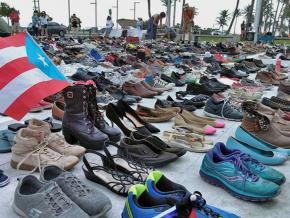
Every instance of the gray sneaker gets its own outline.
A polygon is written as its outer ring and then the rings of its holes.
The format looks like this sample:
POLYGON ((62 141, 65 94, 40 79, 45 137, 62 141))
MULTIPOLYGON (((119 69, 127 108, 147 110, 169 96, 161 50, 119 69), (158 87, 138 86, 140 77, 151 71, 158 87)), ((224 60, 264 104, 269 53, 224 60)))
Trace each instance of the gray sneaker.
POLYGON ((58 184, 64 193, 84 211, 91 217, 97 218, 102 216, 110 210, 112 206, 110 199, 106 195, 101 192, 94 189, 88 187, 76 177, 72 173, 64 171, 56 166, 48 166, 43 169, 41 173, 40 180, 45 182, 54 181, 58 184))
POLYGON ((89 216, 63 193, 59 186, 53 181, 45 184, 41 182, 34 176, 29 175, 20 180, 15 191, 13 206, 14 211, 21 217, 30 218, 53 218, 57 217, 66 218, 89 218, 89 216))

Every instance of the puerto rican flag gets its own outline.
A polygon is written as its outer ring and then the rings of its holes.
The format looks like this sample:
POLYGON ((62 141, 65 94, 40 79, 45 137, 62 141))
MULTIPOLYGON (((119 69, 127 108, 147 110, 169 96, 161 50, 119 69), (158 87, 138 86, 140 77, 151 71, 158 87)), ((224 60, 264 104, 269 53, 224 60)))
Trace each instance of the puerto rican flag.
POLYGON ((49 58, 28 33, 24 32, 13 36, 4 38, 0 38, 0 112, 13 118, 19 120, 25 116, 33 106, 37 105, 41 100, 60 91, 70 84, 68 83, 64 75, 60 72, 49 58))

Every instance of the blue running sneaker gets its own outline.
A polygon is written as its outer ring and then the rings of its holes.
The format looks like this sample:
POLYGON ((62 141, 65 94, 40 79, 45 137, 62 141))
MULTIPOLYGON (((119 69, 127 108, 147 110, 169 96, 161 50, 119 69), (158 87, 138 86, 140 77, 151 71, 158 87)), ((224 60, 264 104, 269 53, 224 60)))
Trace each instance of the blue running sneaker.
POLYGON ((187 216, 184 217, 207 218, 220 218, 218 217, 227 218, 239 218, 236 215, 206 204, 206 202, 203 198, 201 193, 196 191, 192 194, 183 186, 179 184, 173 182, 167 178, 159 171, 152 171, 148 176, 146 182, 146 186, 149 193, 154 199, 162 199, 166 200, 171 199, 171 201, 175 201, 177 208, 181 208, 185 209, 187 206, 187 216))
POLYGON ((214 148, 214 152, 225 157, 226 158, 231 158, 232 155, 238 155, 243 161, 245 165, 249 168, 251 172, 258 176, 259 176, 264 179, 271 181, 279 185, 282 185, 286 180, 285 176, 280 172, 270 167, 264 165, 257 160, 253 158, 249 155, 244 153, 239 150, 236 150, 230 149, 222 143, 217 143, 214 148))
POLYGON ((5 175, 4 174, 2 170, 0 170, 0 187, 2 187, 6 186, 9 182, 9 177, 5 175))
POLYGON ((280 187, 276 184, 270 181, 264 179, 252 173, 250 169, 246 166, 242 158, 237 155, 233 155, 229 158, 225 158, 225 157, 211 150, 205 156, 202 163, 200 171, 200 176, 206 181, 210 183, 218 186, 224 189, 230 193, 234 196, 240 198, 244 200, 253 201, 267 201, 277 196, 280 192, 280 187))
POLYGON ((213 207, 212 209, 207 206, 205 201, 200 193, 196 192, 192 195, 187 192, 185 197, 180 201, 177 201, 174 197, 170 196, 164 196, 164 195, 159 198, 156 195, 155 197, 150 193, 146 190, 146 186, 139 184, 131 187, 131 189, 129 190, 127 199, 125 203, 125 207, 122 214, 122 218, 239 218, 238 216, 226 212, 213 207), (214 211, 221 211, 219 213, 214 211))
POLYGON ((241 152, 249 155, 253 158, 264 164, 269 165, 280 165, 287 161, 288 157, 288 155, 287 154, 275 151, 267 150, 262 149, 264 148, 259 148, 246 143, 240 141, 232 137, 229 137, 226 143, 226 147, 232 150, 237 149, 241 151, 241 152))

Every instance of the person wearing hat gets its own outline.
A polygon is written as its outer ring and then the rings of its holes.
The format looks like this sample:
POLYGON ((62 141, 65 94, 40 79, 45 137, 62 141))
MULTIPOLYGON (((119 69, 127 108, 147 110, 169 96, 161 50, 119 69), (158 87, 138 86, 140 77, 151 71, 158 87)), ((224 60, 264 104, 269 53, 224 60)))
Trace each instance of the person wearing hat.
POLYGON ((192 28, 194 25, 194 21, 193 21, 195 13, 195 9, 194 7, 190 7, 188 3, 186 3, 183 8, 183 32, 182 39, 185 40, 185 35, 188 34, 188 40, 191 41, 192 39, 192 28))
POLYGON ((148 22, 148 28, 147 30, 148 38, 152 40, 153 38, 155 41, 157 34, 157 28, 160 21, 160 27, 162 24, 162 19, 166 17, 166 14, 163 12, 159 13, 161 14, 156 14, 151 17, 148 22))

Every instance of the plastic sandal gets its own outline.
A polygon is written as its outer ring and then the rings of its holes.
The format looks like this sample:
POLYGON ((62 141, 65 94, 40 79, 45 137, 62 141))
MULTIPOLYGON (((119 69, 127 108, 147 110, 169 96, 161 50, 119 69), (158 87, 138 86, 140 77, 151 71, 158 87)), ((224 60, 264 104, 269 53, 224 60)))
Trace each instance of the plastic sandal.
MULTIPOLYGON (((90 163, 87 159, 85 154, 83 157, 84 166, 83 164, 82 169, 87 179, 102 185, 104 186, 113 192, 119 195, 126 196, 131 186, 135 184, 134 182, 134 178, 127 174, 122 173, 118 171, 115 169, 107 168, 109 167, 99 165, 95 163, 90 163)), ((107 165, 104 163, 107 161, 107 157, 100 153, 96 151, 92 150, 88 150, 87 149, 86 154, 94 154, 98 156, 102 159, 103 165, 107 165)))

